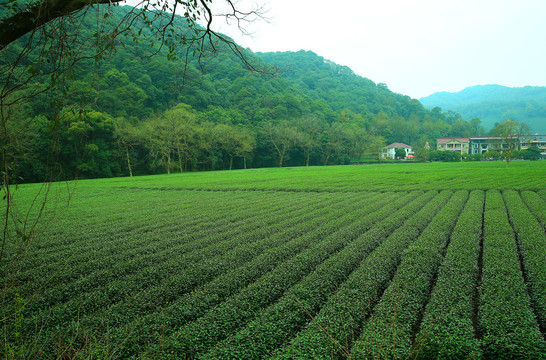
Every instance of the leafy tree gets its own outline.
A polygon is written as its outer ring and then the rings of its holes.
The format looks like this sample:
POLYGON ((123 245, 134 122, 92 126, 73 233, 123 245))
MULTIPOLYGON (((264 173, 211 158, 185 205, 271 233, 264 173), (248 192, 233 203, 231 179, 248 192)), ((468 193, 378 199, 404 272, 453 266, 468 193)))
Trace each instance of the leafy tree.
POLYGON ((522 151, 521 150, 522 156, 522 158, 526 160, 538 160, 542 157, 540 148, 536 146, 532 146, 522 151))
POLYGON ((380 156, 380 152, 382 148, 386 145, 386 141, 384 137, 379 135, 371 135, 368 139, 364 153, 364 155, 368 155, 375 158, 379 160, 380 156))
POLYGON ((481 136, 485 134, 485 129, 481 124, 481 120, 478 118, 472 118, 469 122, 470 127, 471 131, 471 136, 481 136))
POLYGON ((416 148, 415 153, 416 159, 421 162, 426 162, 430 161, 431 157, 431 150, 421 146, 420 146, 416 148))
POLYGON ((116 118, 114 126, 114 135, 117 141, 118 145, 121 149, 124 154, 127 165, 127 169, 130 177, 134 176, 133 175, 133 171, 132 160, 131 152, 137 144, 141 142, 143 134, 139 132, 136 126, 135 126, 125 118, 116 118))
POLYGON ((355 124, 354 125, 345 127, 346 147, 351 158, 356 158, 358 164, 360 164, 362 157, 367 149, 370 136, 365 128, 364 128, 355 124))
POLYGON ((530 127, 525 123, 512 120, 506 120, 501 123, 496 125, 490 132, 493 135, 502 136, 503 142, 501 146, 501 150, 506 162, 506 166, 508 169, 510 161, 514 158, 514 152, 518 149, 520 142, 520 136, 530 133, 530 127))
POLYGON ((301 118, 297 121, 297 126, 300 132, 299 135, 299 146, 304 150, 305 165, 309 166, 310 162, 310 158, 313 151, 318 147, 319 143, 318 139, 320 135, 323 130, 324 123, 315 115, 309 115, 301 118))
POLYGON ((337 122, 332 124, 323 131, 319 139, 320 141, 320 150, 322 154, 323 165, 328 165, 332 157, 341 154, 345 149, 345 143, 344 139, 345 135, 343 125, 337 122))
POLYGON ((395 158, 400 159, 404 159, 406 157, 406 153, 405 149, 401 148, 396 148, 395 151, 395 158))
POLYGON ((187 163, 193 156, 198 148, 195 146, 196 116, 191 107, 185 104, 180 104, 175 107, 158 116, 147 121, 145 125, 148 134, 147 139, 151 152, 154 157, 159 158, 167 173, 171 173, 173 159, 177 158, 178 162, 179 171, 183 171, 187 163))
POLYGON ((246 169, 247 167, 247 158, 252 155, 256 147, 256 137, 254 133, 249 129, 245 127, 238 127, 239 132, 238 134, 239 142, 239 146, 236 150, 236 155, 243 158, 243 168, 246 169))
POLYGON ((279 158, 279 167, 282 167, 288 151, 296 146, 300 138, 300 134, 296 127, 291 125, 288 121, 282 121, 276 124, 270 123, 266 123, 262 129, 263 133, 267 139, 273 146, 279 158))
POLYGON ((68 172, 71 177, 82 178, 111 177, 115 172, 115 162, 112 161, 113 150, 111 146, 113 141, 114 125, 114 120, 110 115, 94 111, 85 111, 80 114, 72 108, 68 107, 62 110, 60 114, 60 123, 61 127, 59 135, 60 145, 60 161, 67 165, 64 170, 68 172))
POLYGON ((246 169, 246 158, 253 152, 255 145, 255 139, 249 132, 244 130, 244 128, 237 128, 233 126, 223 124, 219 124, 214 127, 215 136, 218 146, 218 148, 226 152, 229 158, 229 170, 232 170, 234 157, 243 157, 244 161, 244 166, 246 169))
POLYGON ((200 153, 201 159, 200 163, 203 165, 207 165, 210 170, 214 169, 218 159, 217 154, 217 141, 214 129, 216 125, 210 121, 206 121, 200 123, 195 129, 194 137, 195 143, 198 148, 200 153))

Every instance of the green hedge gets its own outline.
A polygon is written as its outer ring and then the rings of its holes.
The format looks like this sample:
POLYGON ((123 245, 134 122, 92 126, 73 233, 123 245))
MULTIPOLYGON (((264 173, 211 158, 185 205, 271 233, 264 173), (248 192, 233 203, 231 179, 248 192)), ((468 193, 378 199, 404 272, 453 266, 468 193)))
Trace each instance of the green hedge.
MULTIPOLYGON (((272 270, 278 265, 315 244, 317 236, 325 236, 324 228, 330 219, 344 216, 348 212, 353 211, 370 202, 376 202, 376 207, 384 204, 378 196, 360 196, 355 199, 355 194, 338 197, 338 201, 323 205, 319 202, 314 205, 321 207, 314 211, 303 208, 312 219, 306 220, 299 218, 290 220, 297 223, 290 227, 279 227, 278 231, 271 235, 272 243, 278 244, 267 249, 246 263, 241 263, 235 268, 222 274, 211 281, 203 284, 190 293, 182 295, 159 312, 146 313, 142 318, 138 317, 115 333, 122 340, 124 335, 130 332, 133 338, 124 342, 120 349, 132 348, 133 353, 137 349, 141 350, 154 343, 161 337, 171 333, 181 326, 202 316, 209 310, 256 280, 265 273, 272 270), (167 329, 164 324, 169 324, 167 329)), ((136 295, 136 299, 142 298, 136 295)))

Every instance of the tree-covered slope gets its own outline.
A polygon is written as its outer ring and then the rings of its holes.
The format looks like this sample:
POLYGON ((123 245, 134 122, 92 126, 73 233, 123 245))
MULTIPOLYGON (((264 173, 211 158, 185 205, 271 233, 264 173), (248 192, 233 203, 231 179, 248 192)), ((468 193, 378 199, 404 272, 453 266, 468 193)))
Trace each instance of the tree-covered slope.
POLYGON ((546 133, 546 87, 529 86, 516 88, 512 88, 498 85, 481 85, 467 88, 459 92, 454 93, 444 92, 436 93, 420 99, 421 103, 430 109, 437 106, 445 110, 453 110, 468 119, 476 117, 480 118, 487 129, 504 120, 509 119, 526 122, 531 126, 534 132, 546 133))
POLYGON ((277 66, 280 70, 280 74, 312 98, 325 100, 335 111, 341 111, 347 109, 357 113, 368 114, 376 114, 382 111, 390 115, 401 116, 408 119, 413 113, 423 119, 431 115, 418 101, 406 96, 391 92, 384 83, 376 84, 372 81, 356 74, 346 66, 339 65, 312 52, 303 50, 296 52, 257 53, 264 62, 277 66))
MULTIPOLYGON (((16 88, 11 95, 25 100, 10 110, 9 130, 18 140, 9 150, 10 163, 16 164, 17 176, 26 181, 42 181, 44 171, 53 159, 61 178, 90 178, 178 171, 251 167, 340 164, 358 161, 365 155, 376 156, 386 143, 401 142, 420 147, 428 141, 433 147, 436 138, 443 136, 468 136, 480 129, 479 122, 467 122, 456 113, 425 109, 417 100, 390 91, 385 84, 377 84, 356 74, 347 67, 338 65, 311 52, 253 53, 249 50, 239 49, 244 61, 227 44, 205 42, 197 51, 177 43, 175 59, 169 47, 144 40, 151 38, 146 20, 136 18, 133 32, 115 39, 112 53, 102 56, 97 62, 93 43, 97 30, 97 18, 106 20, 99 26, 106 27, 119 23, 132 8, 124 6, 90 10, 73 25, 78 46, 74 51, 78 60, 72 68, 73 74, 54 91, 37 91, 51 85, 49 75, 37 76, 30 82, 16 88), (249 69, 249 64, 266 72, 249 69), (51 139, 55 139, 53 153, 51 139)), ((16 56, 22 45, 18 42, 10 45, 0 60, 0 66, 9 66, 9 58, 16 56)), ((179 32, 188 32, 184 18, 174 17, 179 32)), ((22 80, 29 69, 24 67, 10 79, 22 80)), ((30 63, 37 63, 41 53, 30 53, 30 63)), ((38 71, 47 70, 48 63, 42 59, 45 66, 38 71)))

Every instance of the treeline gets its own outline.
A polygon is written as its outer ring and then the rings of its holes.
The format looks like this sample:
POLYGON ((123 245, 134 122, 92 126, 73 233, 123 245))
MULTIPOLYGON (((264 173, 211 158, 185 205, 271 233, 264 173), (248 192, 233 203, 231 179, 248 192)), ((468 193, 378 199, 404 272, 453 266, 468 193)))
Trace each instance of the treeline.
MULTIPOLYGON (((465 120, 458 114, 451 112, 444 113, 438 107, 429 112, 416 100, 390 91, 386 86, 355 75, 349 68, 337 65, 311 52, 263 54, 256 55, 246 50, 240 50, 255 67, 270 69, 265 75, 250 71, 233 52, 218 45, 215 53, 205 47, 202 54, 185 58, 185 48, 177 59, 169 58, 167 50, 130 38, 120 37, 114 53, 99 61, 93 61, 92 46, 80 47, 79 61, 75 63, 69 80, 57 87, 57 95, 39 89, 51 86, 50 76, 35 77, 32 84, 18 85, 12 96, 26 99, 7 109, 9 142, 4 135, 3 141, 9 149, 6 153, 20 182, 43 181, 49 169, 53 169, 56 179, 88 178, 150 174, 165 172, 226 169, 252 167, 342 164, 357 162, 366 157, 376 157, 381 147, 392 142, 404 142, 418 148, 428 142, 434 148, 436 137, 476 135, 483 131, 479 119, 465 120)), ((82 39, 92 39, 96 15, 89 13, 78 30, 82 39)), ((109 9, 109 18, 113 24, 128 11, 127 6, 109 9)), ((1 65, 5 65, 11 56, 8 52, 1 65)), ((17 43, 10 50, 17 53, 17 43)))
POLYGON ((265 121, 256 126, 232 123, 230 113, 219 107, 201 113, 184 103, 139 122, 123 117, 115 118, 106 113, 91 110, 80 113, 68 107, 60 113, 57 128, 51 128, 49 120, 41 114, 28 122, 28 127, 21 134, 19 145, 23 145, 24 151, 17 162, 20 181, 40 181, 51 159, 61 166, 60 178, 91 178, 202 170, 211 170, 270 166, 348 164, 355 161, 360 162, 366 155, 377 158, 378 150, 385 144, 385 139, 369 128, 355 123, 328 122, 309 115, 290 121, 265 121), (56 139, 53 149, 50 142, 52 138, 56 139), (218 122, 218 118, 224 118, 225 122, 218 122))

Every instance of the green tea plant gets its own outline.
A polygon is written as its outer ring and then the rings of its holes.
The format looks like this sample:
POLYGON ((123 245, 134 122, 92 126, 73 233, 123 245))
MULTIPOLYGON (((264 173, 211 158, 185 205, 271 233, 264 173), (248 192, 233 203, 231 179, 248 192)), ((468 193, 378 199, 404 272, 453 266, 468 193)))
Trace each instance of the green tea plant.
POLYGON ((471 193, 452 233, 445 258, 439 270, 436 282, 426 308, 419 332, 415 339, 414 348, 418 359, 472 359, 480 357, 480 344, 476 336, 473 318, 477 294, 476 287, 479 281, 479 259, 481 247, 483 214, 485 197, 483 191, 477 190, 471 193))
POLYGON ((482 282, 480 288, 479 323, 481 334, 482 349, 485 359, 521 359, 526 358, 541 359, 545 357, 546 349, 543 336, 540 332, 536 317, 533 313, 518 257, 518 251, 513 230, 509 222, 505 204, 499 191, 489 190, 486 196, 484 227, 483 271, 482 282))
POLYGON ((546 238, 546 234, 543 228, 526 206, 518 193, 514 191, 504 191, 503 197, 507 207, 510 221, 514 229, 517 236, 517 243, 518 249, 521 255, 524 278, 528 287, 535 315, 538 319, 540 325, 542 329, 546 329, 546 238))
POLYGON ((431 200, 433 193, 428 192, 377 223, 367 231, 359 236, 341 251, 331 256, 295 286, 287 291, 283 297, 273 305, 263 311, 251 322, 240 331, 212 348, 203 358, 210 359, 229 357, 235 357, 251 359, 260 359, 279 347, 296 334, 337 290, 342 282, 361 262, 365 258, 391 234, 405 224, 400 219, 410 218, 431 200))
POLYGON ((420 317, 428 299, 436 272, 442 261, 453 228, 468 197, 468 192, 459 190, 453 197, 430 223, 423 232, 405 251, 395 275, 379 301, 365 325, 361 335, 352 348, 350 357, 357 358, 369 358, 384 357, 394 359, 402 359, 414 356, 415 350, 412 346, 414 334, 420 323, 420 317))
MULTIPOLYGON (((0 358, 175 358, 376 359, 453 359, 540 358, 544 352, 543 282, 546 191, 536 178, 546 169, 515 161, 509 169, 486 163, 482 169, 472 164, 420 164, 272 169, 79 181, 71 206, 60 211, 45 207, 42 215, 55 220, 35 226, 41 239, 21 253, 13 243, 4 248, 9 259, 25 254, 10 287, 4 291, 3 320, 4 344, 0 350, 0 358)), ((31 203, 38 183, 20 186, 18 200, 23 207, 31 203)), ((0 279, 13 272, 7 263, 1 263, 0 279)), ((64 203, 70 195, 59 194, 59 203, 64 203)), ((37 209, 28 213, 29 220, 39 215, 37 209)))
POLYGON ((323 358, 348 356, 353 343, 359 336, 365 319, 371 312, 394 273, 406 247, 415 240, 422 230, 445 204, 451 196, 451 192, 446 191, 429 200, 423 208, 418 211, 411 209, 406 214, 406 220, 383 241, 360 265, 334 295, 333 294, 317 315, 312 318, 306 328, 299 332, 289 345, 279 350, 275 358, 323 358))

